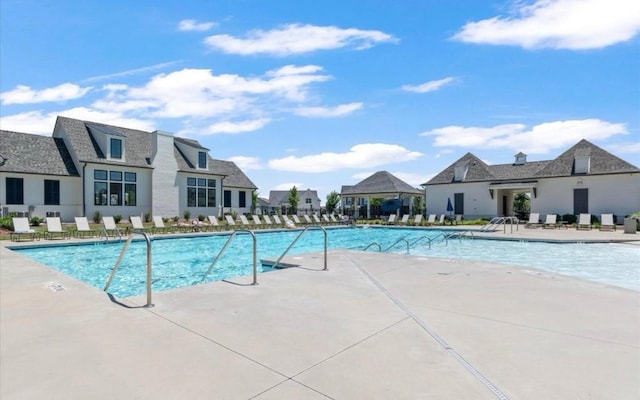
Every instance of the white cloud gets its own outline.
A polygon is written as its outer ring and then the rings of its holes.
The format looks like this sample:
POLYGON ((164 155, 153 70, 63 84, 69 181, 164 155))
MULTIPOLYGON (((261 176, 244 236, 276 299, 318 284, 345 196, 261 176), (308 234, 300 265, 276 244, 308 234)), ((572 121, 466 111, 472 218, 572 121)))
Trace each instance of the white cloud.
POLYGON ((178 25, 178 31, 205 31, 210 29, 217 25, 213 22, 199 22, 194 19, 186 19, 180 21, 178 25))
POLYGON ((207 128, 205 134, 210 135, 223 133, 230 134, 234 134, 255 131, 260 129, 270 122, 270 119, 264 118, 262 119, 250 120, 238 122, 234 122, 228 121, 218 122, 211 125, 207 128))
POLYGON ((64 83, 51 88, 47 88, 39 91, 25 85, 18 85, 15 89, 0 93, 0 100, 4 105, 13 104, 27 104, 47 102, 56 102, 80 98, 90 91, 93 87, 87 87, 83 88, 75 84, 69 83, 64 83))
POLYGON ((425 93, 439 90, 442 87, 446 85, 455 81, 456 79, 453 77, 447 77, 442 79, 430 81, 417 85, 403 85, 402 89, 406 91, 418 93, 425 93))
POLYGON ((282 183, 275 186, 272 190, 290 190, 294 185, 299 191, 304 185, 301 183, 297 182, 294 182, 290 183, 282 183))
POLYGON ((182 62, 180 59, 175 61, 165 62, 143 67, 128 70, 110 74, 100 75, 84 79, 81 82, 85 83, 112 79, 130 76, 148 72, 157 71, 182 62))
POLYGON ((295 24, 289 24, 269 31, 259 30, 250 30, 244 38, 238 38, 227 34, 210 36, 205 39, 205 44, 213 49, 232 54, 248 55, 255 54, 266 54, 278 56, 307 53, 319 50, 328 50, 348 47, 360 50, 371 47, 375 44, 387 42, 396 43, 397 39, 391 35, 375 30, 363 30, 352 28, 344 29, 333 26, 319 26, 295 24))
POLYGON ((56 119, 58 115, 77 119, 103 123, 118 126, 149 131, 155 130, 153 122, 145 120, 124 117, 121 113, 117 113, 103 112, 83 107, 76 108, 48 113, 43 113, 40 111, 33 111, 21 113, 0 118, 0 126, 5 130, 37 134, 42 135, 51 135, 56 119))
POLYGON ((301 156, 303 157, 291 156, 270 160, 268 164, 270 168, 277 170, 302 172, 313 173, 318 173, 338 170, 346 168, 370 168, 382 165, 414 160, 422 156, 422 153, 408 150, 403 147, 398 145, 379 143, 367 143, 353 146, 347 153, 337 153, 329 152, 313 155, 301 156))
POLYGON ((520 46, 524 48, 585 49, 601 48, 629 40, 640 32, 640 3, 636 1, 622 0, 538 0, 531 4, 516 3, 515 14, 505 17, 496 17, 466 24, 453 38, 465 42, 520 46))
POLYGON ((609 151, 615 154, 631 154, 635 156, 635 160, 631 159, 628 161, 638 166, 640 165, 640 142, 625 142, 621 143, 618 143, 605 146, 609 151))
POLYGON ((332 107, 300 107, 294 110, 294 114, 307 117, 318 117, 325 118, 346 116, 362 108, 362 102, 356 102, 354 103, 345 104, 332 107))
POLYGON ((548 122, 533 126, 529 130, 524 124, 510 124, 500 125, 488 128, 478 127, 449 126, 422 133, 421 136, 435 136, 434 146, 453 146, 474 149, 510 148, 516 151, 522 151, 528 154, 542 154, 547 153, 551 150, 572 145, 582 139, 591 140, 603 140, 615 135, 628 133, 626 125, 618 123, 612 123, 595 119, 586 119, 582 120, 573 120, 548 122))
POLYGON ((253 170, 262 169, 259 158, 255 157, 239 156, 229 157, 228 160, 233 162, 242 170, 253 170))

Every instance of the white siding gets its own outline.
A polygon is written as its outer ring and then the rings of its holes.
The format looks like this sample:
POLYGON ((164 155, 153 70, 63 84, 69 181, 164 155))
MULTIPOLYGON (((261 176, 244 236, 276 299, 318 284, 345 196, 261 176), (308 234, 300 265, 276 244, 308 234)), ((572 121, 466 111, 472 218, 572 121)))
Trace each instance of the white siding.
MULTIPOLYGON (((154 152, 152 162, 153 172, 152 181, 153 185, 152 194, 153 202, 151 211, 153 215, 167 217, 180 216, 182 208, 180 204, 180 197, 181 193, 178 178, 178 167, 174 153, 174 140, 173 136, 167 133, 159 132, 154 132, 154 152)), ((185 193, 185 206, 186 204, 186 191, 185 193)))
POLYGON ((452 205, 454 205, 454 193, 464 193, 464 215, 465 219, 470 219, 495 216, 497 214, 498 196, 494 191, 494 199, 491 198, 488 188, 489 186, 487 182, 480 183, 459 183, 427 186, 425 191, 426 205, 426 214, 434 214, 438 215, 443 214, 448 215, 447 206, 448 199, 451 199, 452 205))

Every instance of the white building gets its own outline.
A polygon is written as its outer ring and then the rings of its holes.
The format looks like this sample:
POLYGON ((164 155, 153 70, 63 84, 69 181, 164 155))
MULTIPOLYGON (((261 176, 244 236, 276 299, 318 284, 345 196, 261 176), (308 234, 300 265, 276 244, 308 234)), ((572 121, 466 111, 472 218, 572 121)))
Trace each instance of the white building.
MULTIPOLYGON (((297 190, 298 197, 297 212, 298 215, 308 214, 306 215, 320 214, 321 202, 316 190, 307 189, 305 190, 297 190)), ((272 210, 280 214, 291 214, 291 206, 289 203, 290 190, 271 190, 269 196, 269 204, 272 210)))
POLYGON ((427 214, 456 214, 468 219, 513 215, 513 198, 516 193, 529 193, 531 212, 559 215, 589 213, 598 217, 603 213, 614 213, 619 224, 624 216, 640 211, 640 169, 585 140, 581 141, 554 159, 546 161, 527 161, 524 153, 518 153, 513 164, 488 165, 469 152, 445 169, 424 185, 427 210, 427 214), (446 211, 449 198, 453 206, 453 211, 446 211))
POLYGON ((164 217, 183 216, 185 211, 189 211, 192 217, 231 212, 250 213, 252 193, 257 188, 233 162, 212 159, 208 150, 194 140, 179 138, 162 131, 148 132, 62 117, 57 117, 52 137, 5 131, 0 131, 0 209, 3 214, 15 212, 30 216, 59 215, 63 221, 72 221, 75 216, 91 216, 97 211, 104 215, 120 215, 126 219, 132 215, 143 215, 147 213, 164 217))

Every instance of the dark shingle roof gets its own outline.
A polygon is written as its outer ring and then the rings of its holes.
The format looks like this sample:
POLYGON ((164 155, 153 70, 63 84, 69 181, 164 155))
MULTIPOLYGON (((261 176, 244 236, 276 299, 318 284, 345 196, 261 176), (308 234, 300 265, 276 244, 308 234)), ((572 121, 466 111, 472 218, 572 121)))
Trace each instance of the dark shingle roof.
POLYGON ((288 190, 272 190, 269 194, 269 204, 274 205, 274 206, 284 204, 288 204, 288 200, 290 191, 288 190))
POLYGON ((226 177, 223 182, 225 187, 241 188, 254 190, 258 187, 239 169, 236 164, 230 161, 220 160, 213 159, 209 156, 209 169, 211 173, 226 175, 226 177))
POLYGON ((583 139, 572 147, 553 160, 528 162, 522 165, 510 164, 501 164, 489 166, 469 152, 426 183, 428 185, 453 183, 456 166, 467 163, 469 167, 467 174, 463 182, 500 181, 511 181, 551 177, 572 176, 575 156, 590 156, 590 168, 589 175, 600 174, 610 174, 640 171, 637 167, 621 159, 583 139))
POLYGON ((379 171, 353 186, 342 186, 341 196, 346 196, 362 194, 409 194, 422 195, 422 192, 403 181, 386 171, 379 171))
POLYGON ((608 174, 618 173, 639 172, 639 168, 617 157, 584 139, 563 153, 535 174, 535 177, 548 177, 571 176, 573 172, 574 160, 576 156, 589 156, 590 162, 589 175, 608 174))
POLYGON ((147 159, 151 157, 152 148, 151 137, 149 132, 78 120, 59 116, 56 121, 56 125, 63 129, 67 134, 69 140, 69 144, 75 152, 80 162, 89 162, 116 165, 123 165, 137 167, 150 168, 147 159), (107 159, 97 144, 93 135, 97 134, 96 132, 108 133, 123 137, 125 141, 125 161, 119 161, 107 159))
POLYGON ((62 139, 9 131, 0 131, 0 172, 11 172, 66 176, 80 176, 65 145, 62 139))

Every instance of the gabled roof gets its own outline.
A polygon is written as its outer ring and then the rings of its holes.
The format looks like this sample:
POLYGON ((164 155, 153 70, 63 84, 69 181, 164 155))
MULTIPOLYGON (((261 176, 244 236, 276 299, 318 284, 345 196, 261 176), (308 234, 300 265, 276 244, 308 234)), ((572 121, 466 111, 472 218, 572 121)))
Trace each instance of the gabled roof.
POLYGON ((381 195, 396 195, 405 194, 422 195, 422 192, 403 181, 386 171, 379 171, 353 186, 342 186, 341 192, 341 196, 370 195, 376 194, 381 195))
POLYGON ((504 181, 516 181, 529 180, 546 177, 553 177, 572 176, 575 156, 588 156, 590 160, 590 166, 589 175, 602 174, 611 174, 633 172, 640 172, 640 169, 583 139, 553 160, 527 162, 520 165, 511 163, 507 164, 488 165, 471 153, 467 153, 461 158, 453 163, 429 181, 424 185, 446 184, 454 182, 455 167, 461 165, 468 165, 469 169, 463 182, 504 181))
POLYGON ((150 133, 137 130, 85 121, 59 116, 56 121, 56 128, 62 128, 67 134, 69 141, 68 145, 72 147, 79 161, 115 165, 123 165, 135 167, 150 168, 148 160, 151 156, 152 148, 150 133), (126 140, 125 144, 125 157, 126 161, 109 160, 102 152, 97 143, 94 136, 97 132, 110 134, 120 136, 126 140))
POLYGON ((589 175, 608 174, 634 172, 640 172, 639 168, 625 161, 593 144, 584 139, 563 153, 535 174, 535 177, 548 177, 571 176, 573 172, 574 161, 575 157, 588 156, 590 160, 589 175))
POLYGON ((288 190, 273 190, 269 192, 269 200, 268 198, 269 204, 270 204, 275 206, 284 204, 288 204, 288 199, 290 191, 288 190))
POLYGON ((0 172, 6 172, 27 173, 48 175, 69 176, 77 177, 79 174, 62 139, 9 131, 0 131, 0 172))
POLYGON ((239 169, 236 164, 230 161, 213 159, 209 156, 209 170, 213 173, 226 175, 226 177, 223 182, 224 187, 242 188, 256 190, 257 186, 239 169))

